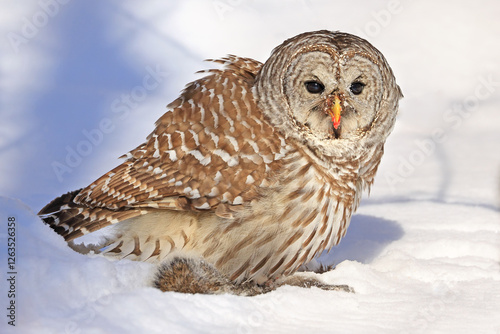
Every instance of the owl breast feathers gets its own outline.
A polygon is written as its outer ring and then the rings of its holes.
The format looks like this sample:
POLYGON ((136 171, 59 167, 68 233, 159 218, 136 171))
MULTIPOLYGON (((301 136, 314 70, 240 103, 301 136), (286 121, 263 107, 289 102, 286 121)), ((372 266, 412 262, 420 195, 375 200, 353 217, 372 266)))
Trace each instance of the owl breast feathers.
POLYGON ((123 156, 124 162, 88 186, 55 199, 38 214, 77 251, 93 250, 108 256, 160 263, 176 258, 195 258, 211 265, 233 282, 253 282, 260 284, 289 275, 324 250, 336 245, 345 234, 352 214, 356 210, 363 189, 371 185, 383 152, 383 145, 394 124, 401 92, 383 55, 365 40, 347 33, 319 31, 302 34, 287 40, 275 49, 264 64, 251 59, 231 56, 213 62, 222 64, 224 68, 206 71, 206 76, 189 84, 177 99, 168 105, 168 110, 156 123, 156 127, 144 143, 123 156), (108 226, 107 236, 97 245, 78 245, 85 235, 108 226))

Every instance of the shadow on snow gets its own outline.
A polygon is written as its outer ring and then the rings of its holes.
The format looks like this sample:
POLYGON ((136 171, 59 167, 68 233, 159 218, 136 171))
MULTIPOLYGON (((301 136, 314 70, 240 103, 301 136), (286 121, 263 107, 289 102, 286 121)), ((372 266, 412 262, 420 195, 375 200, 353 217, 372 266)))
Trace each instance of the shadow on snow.
POLYGON ((365 264, 369 263, 380 254, 383 249, 389 244, 399 239, 404 235, 404 231, 397 222, 373 216, 365 215, 354 215, 352 219, 346 235, 341 241, 339 245, 333 248, 329 253, 324 252, 317 260, 325 266, 335 265, 345 260, 357 261, 365 264))

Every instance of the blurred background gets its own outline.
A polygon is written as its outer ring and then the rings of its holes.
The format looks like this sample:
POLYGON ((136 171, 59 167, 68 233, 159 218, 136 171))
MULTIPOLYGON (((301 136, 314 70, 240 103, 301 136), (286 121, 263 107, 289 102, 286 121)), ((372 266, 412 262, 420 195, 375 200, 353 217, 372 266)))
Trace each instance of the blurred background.
POLYGON ((419 199, 495 207, 499 206, 500 128, 500 20, 500 4, 494 0, 466 1, 350 1, 304 0, 274 1, 265 0, 105 1, 43 0, 35 1, 16 1, 1 0, 0 9, 0 195, 21 199, 36 212, 57 195, 86 186, 118 164, 118 157, 139 145, 154 128, 154 122, 166 111, 165 106, 174 99, 187 83, 200 77, 194 72, 214 66, 202 60, 233 54, 265 61, 273 48, 286 39, 302 32, 323 29, 345 31, 366 38, 386 56, 404 93, 397 124, 387 143, 384 157, 369 201, 403 201, 419 199))

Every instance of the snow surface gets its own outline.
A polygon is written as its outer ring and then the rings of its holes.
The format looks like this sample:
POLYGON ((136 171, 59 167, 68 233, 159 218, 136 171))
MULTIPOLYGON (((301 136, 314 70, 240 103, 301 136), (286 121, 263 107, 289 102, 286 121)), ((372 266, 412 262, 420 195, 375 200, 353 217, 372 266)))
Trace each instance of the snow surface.
POLYGON ((500 63, 500 5, 495 1, 370 1, 342 2, 305 0, 275 1, 119 1, 99 2, 51 0, 17 2, 2 0, 0 15, 0 151, 0 283, 0 333, 442 333, 500 333, 500 63), (153 124, 186 83, 200 76, 193 73, 210 65, 201 61, 230 53, 265 61, 274 46, 296 33, 320 29, 342 30, 363 36, 384 52, 405 95, 395 129, 387 142, 385 154, 370 196, 365 196, 342 244, 318 259, 325 265, 337 264, 336 269, 317 276, 330 284, 348 284, 356 290, 355 294, 289 287, 256 297, 190 295, 161 292, 148 286, 154 269, 149 264, 89 257, 74 252, 34 215, 44 205, 62 193, 85 186, 117 164, 115 158, 140 144, 153 128, 153 124), (8 290, 7 217, 16 218, 16 328, 7 324, 8 290), (148 90, 143 89, 145 78, 155 72, 158 85, 148 90))

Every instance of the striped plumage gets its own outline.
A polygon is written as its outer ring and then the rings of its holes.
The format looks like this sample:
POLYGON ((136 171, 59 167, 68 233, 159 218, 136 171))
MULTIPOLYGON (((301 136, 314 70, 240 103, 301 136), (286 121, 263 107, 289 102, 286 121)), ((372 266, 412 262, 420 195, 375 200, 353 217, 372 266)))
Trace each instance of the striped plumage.
POLYGON ((157 121, 155 129, 144 143, 124 156, 125 161, 84 189, 61 196, 49 204, 39 213, 49 225, 75 247, 79 237, 109 225, 114 225, 104 243, 94 247, 107 255, 143 261, 166 262, 174 258, 199 258, 211 264, 232 281, 264 283, 290 274, 324 250, 336 245, 345 234, 352 214, 357 208, 363 188, 371 185, 383 152, 383 145, 393 126, 401 93, 392 73, 382 54, 367 42, 349 34, 320 31, 302 34, 286 41, 274 51, 265 65, 250 59, 230 56, 214 62, 223 64, 223 69, 206 71, 208 75, 188 85, 177 100, 168 105, 169 110, 157 121), (339 127, 333 126, 335 103, 340 111, 339 127))

